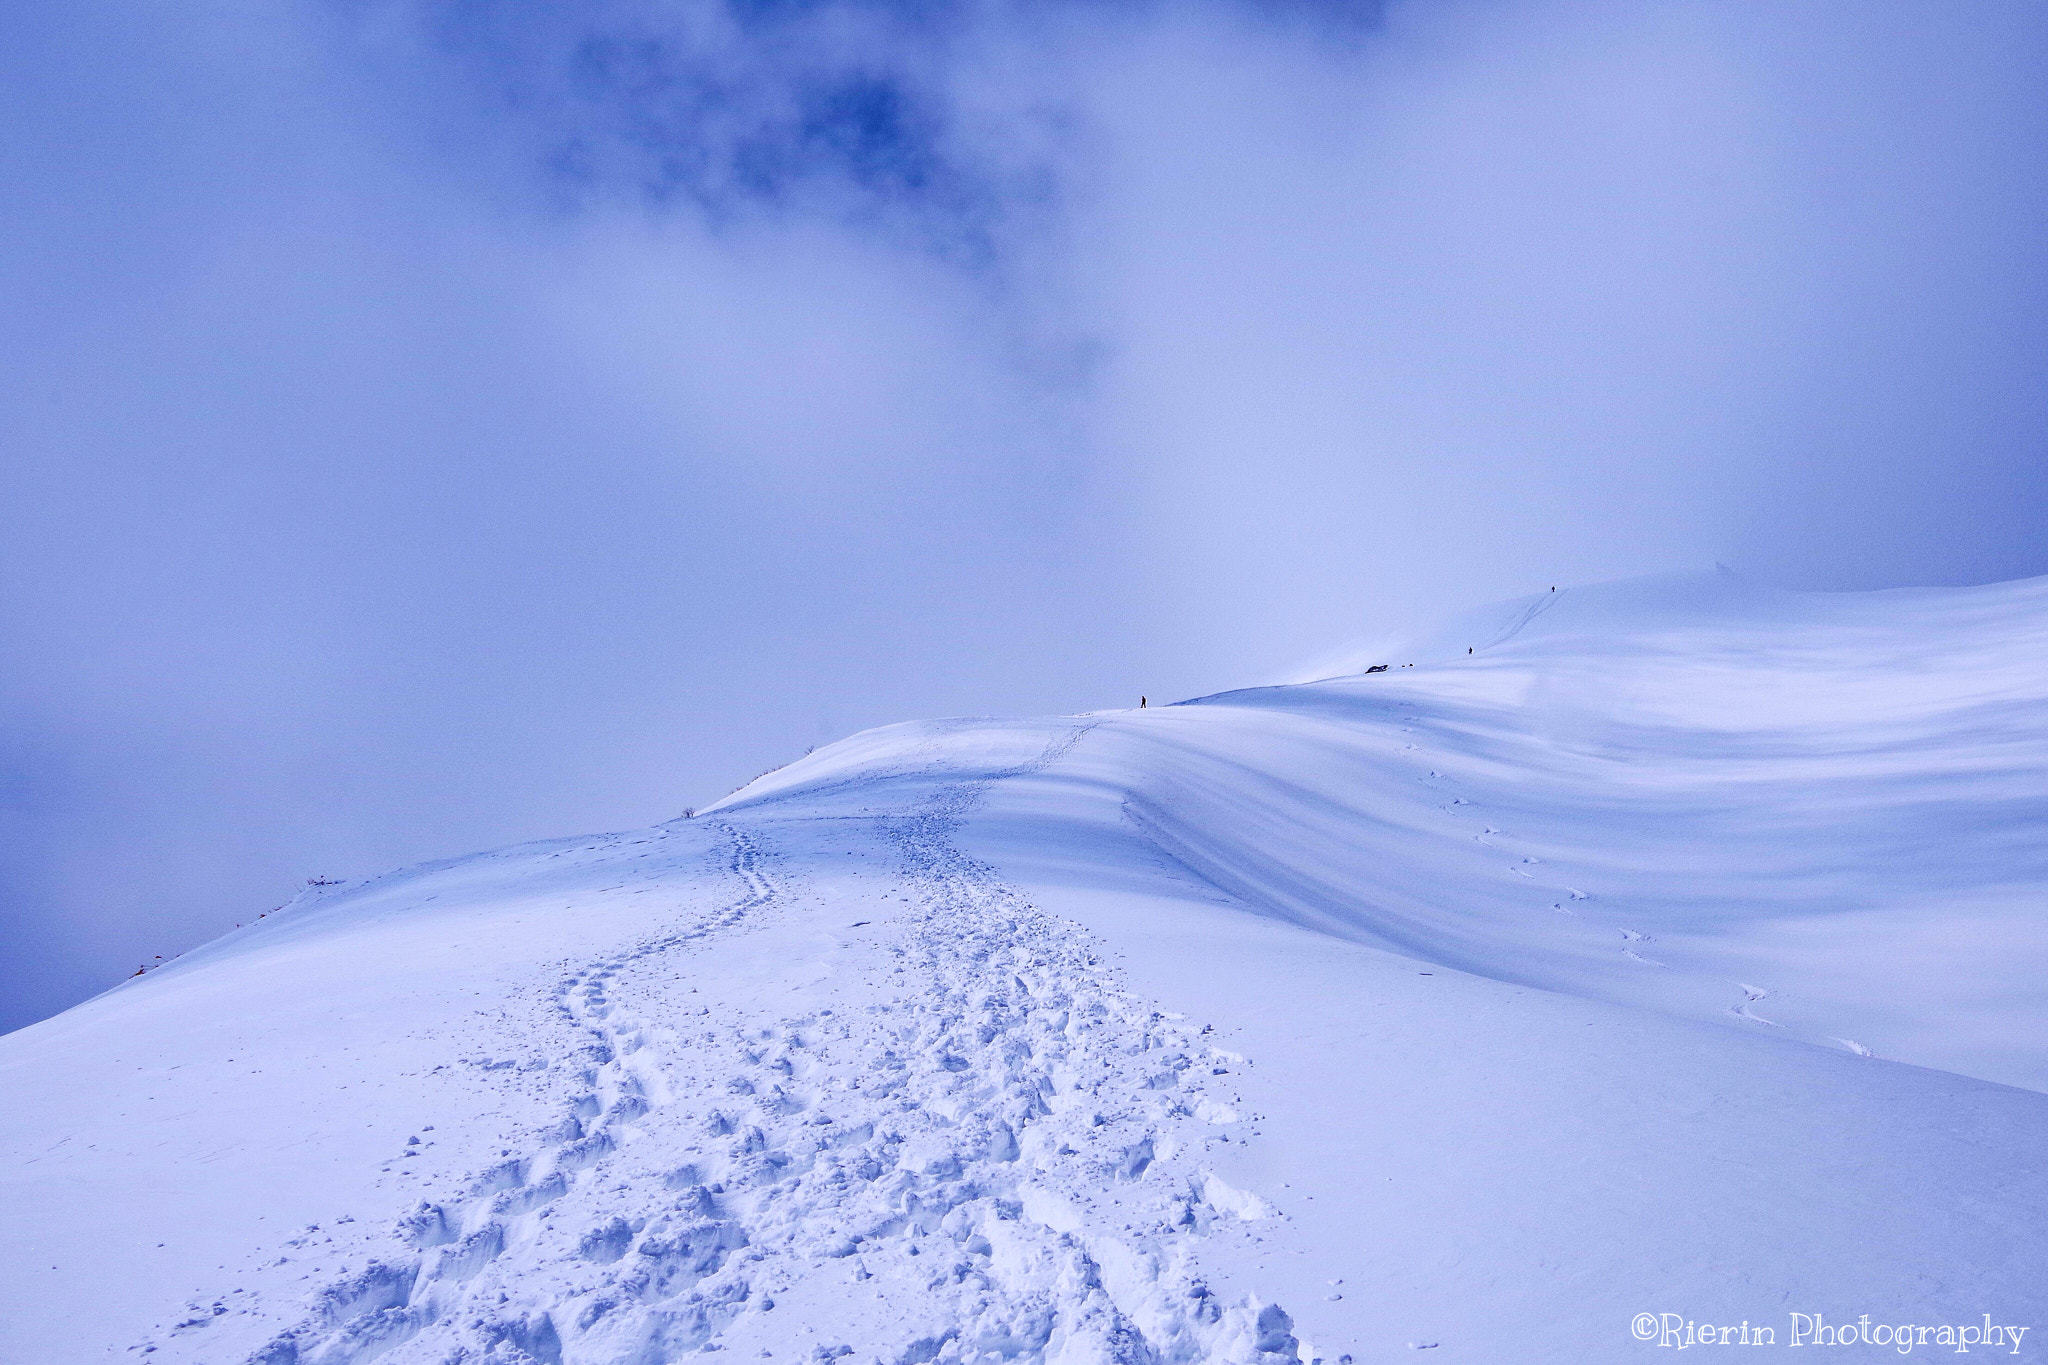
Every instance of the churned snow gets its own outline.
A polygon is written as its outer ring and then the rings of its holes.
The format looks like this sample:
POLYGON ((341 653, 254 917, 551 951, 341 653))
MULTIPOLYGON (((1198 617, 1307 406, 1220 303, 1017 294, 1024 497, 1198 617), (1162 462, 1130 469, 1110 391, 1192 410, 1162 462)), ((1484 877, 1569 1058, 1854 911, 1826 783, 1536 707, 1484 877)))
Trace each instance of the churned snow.
POLYGON ((1800 596, 1707 574, 1552 593, 1473 615, 1328 680, 1071 718, 924 722, 861 734, 761 779, 707 812, 646 831, 533 845, 325 888, 160 970, 0 1042, 0 1359, 356 1365, 367 1360, 622 1365, 719 1358, 787 1362, 1564 1362, 1642 1359, 1638 1313, 1788 1331, 1790 1313, 1925 1324, 2048 1319, 2048 905, 2048 579, 1967 590, 1800 596))

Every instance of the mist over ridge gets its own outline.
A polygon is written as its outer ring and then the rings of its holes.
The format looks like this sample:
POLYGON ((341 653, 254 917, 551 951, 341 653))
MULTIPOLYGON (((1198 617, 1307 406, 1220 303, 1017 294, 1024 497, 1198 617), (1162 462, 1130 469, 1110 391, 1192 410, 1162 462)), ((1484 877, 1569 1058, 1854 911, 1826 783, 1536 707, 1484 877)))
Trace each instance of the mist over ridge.
POLYGON ((1534 591, 1722 561, 1764 582, 1832 590, 2013 580, 2042 572, 2044 19, 2028 6, 1494 3, 1176 7, 645 3, 525 9, 454 3, 203 5, 169 17, 92 2, 4 18, 6 202, 0 576, 11 666, 0 686, 6 861, 0 868, 1 1028, 30 1022, 280 902, 300 883, 579 829, 637 827, 707 802, 767 766, 870 725, 930 715, 1068 713, 1268 678, 1297 659, 1534 591))

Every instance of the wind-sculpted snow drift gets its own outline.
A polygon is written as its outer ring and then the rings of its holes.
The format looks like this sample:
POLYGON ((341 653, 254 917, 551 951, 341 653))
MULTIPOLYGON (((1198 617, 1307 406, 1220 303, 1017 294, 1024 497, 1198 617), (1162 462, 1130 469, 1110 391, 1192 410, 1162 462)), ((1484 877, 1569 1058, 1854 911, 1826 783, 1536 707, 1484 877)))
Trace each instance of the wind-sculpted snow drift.
POLYGON ((1079 718, 919 723, 862 734, 768 776, 701 815, 636 834, 556 841, 311 891, 285 911, 0 1044, 5 1169, 0 1360, 638 1365, 716 1357, 805 1362, 1283 1362, 1624 1360, 1658 1348, 1631 1331, 1638 1313, 1768 1329, 1788 1345, 1792 1312, 1889 1322, 2042 1321, 2047 1119, 2048 581, 1939 592, 1803 597, 1706 576, 1549 594, 1459 622, 1371 673, 1079 718))

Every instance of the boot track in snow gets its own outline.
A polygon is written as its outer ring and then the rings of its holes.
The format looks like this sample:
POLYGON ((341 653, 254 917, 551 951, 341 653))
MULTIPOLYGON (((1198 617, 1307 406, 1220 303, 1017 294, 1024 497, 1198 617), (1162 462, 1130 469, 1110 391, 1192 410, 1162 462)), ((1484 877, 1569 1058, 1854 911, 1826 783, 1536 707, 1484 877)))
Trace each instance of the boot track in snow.
POLYGON ((418 1205, 371 1264, 318 1290, 305 1317, 254 1354, 249 1365, 355 1365, 372 1360, 503 1365, 652 1365, 725 1349, 753 1358, 872 1362, 1281 1362, 1306 1358, 1284 1310, 1210 1287, 1196 1263, 1204 1235, 1245 1235, 1273 1209, 1215 1177, 1200 1156, 1239 1115, 1220 1090, 1239 1059, 1205 1046, 1197 1029, 1130 998, 1078 928, 1043 915, 951 839, 993 782, 1047 766, 1087 731, 1078 725, 1021 768, 943 788, 908 812, 864 817, 873 854, 895 864, 876 965, 845 1003, 781 1017, 741 1004, 716 1009, 634 988, 651 963, 795 910, 771 843, 773 822, 712 817, 732 846, 727 872, 743 890, 697 924, 569 975, 554 999, 585 1040, 558 1122, 459 1190, 418 1205))

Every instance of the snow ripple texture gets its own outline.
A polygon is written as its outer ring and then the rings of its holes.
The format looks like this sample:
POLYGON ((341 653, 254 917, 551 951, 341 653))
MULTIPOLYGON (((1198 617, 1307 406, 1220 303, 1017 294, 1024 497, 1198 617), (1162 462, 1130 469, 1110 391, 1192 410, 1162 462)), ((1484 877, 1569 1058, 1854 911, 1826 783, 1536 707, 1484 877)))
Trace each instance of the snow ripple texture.
MULTIPOLYGON (((953 845, 952 831, 1000 775, 943 789, 907 813, 870 816, 865 825, 899 865, 889 896, 900 912, 865 989, 847 1008, 741 1018, 630 988, 656 962, 744 928, 791 898, 760 827, 721 820, 740 894, 694 927, 570 974, 555 998, 584 1038, 585 1058, 558 1123, 453 1196, 419 1204, 377 1260, 316 1292, 303 1319, 250 1357, 251 1365, 353 1365, 374 1359, 454 1365, 656 1365, 726 1350, 748 1357, 911 1365, 927 1362, 1224 1362, 1268 1365, 1308 1359, 1281 1307, 1212 1290, 1196 1265, 1203 1237, 1278 1215, 1255 1196, 1232 1189, 1201 1165, 1201 1153, 1237 1115, 1218 1091, 1239 1059, 1206 1046, 1199 1030, 1132 1000, 1077 927, 1046 917, 953 845)), ((1078 727, 1016 773, 1044 766, 1083 734, 1078 727)))

